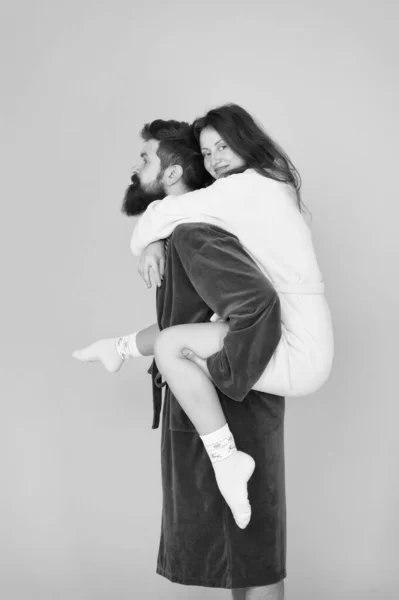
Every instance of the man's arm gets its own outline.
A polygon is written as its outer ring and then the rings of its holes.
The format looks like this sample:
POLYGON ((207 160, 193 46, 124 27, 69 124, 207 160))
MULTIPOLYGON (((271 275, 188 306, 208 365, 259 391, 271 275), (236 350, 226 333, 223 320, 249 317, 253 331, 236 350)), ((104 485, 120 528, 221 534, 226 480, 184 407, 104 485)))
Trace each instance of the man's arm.
POLYGON ((281 318, 279 298, 272 285, 243 248, 236 237, 214 226, 202 225, 185 225, 178 228, 172 238, 186 272, 198 294, 210 308, 228 322, 229 330, 224 340, 224 347, 207 359, 207 365, 214 384, 225 394, 235 400, 242 401, 264 371, 278 345, 281 335, 281 318), (189 250, 196 247, 194 254, 189 250))

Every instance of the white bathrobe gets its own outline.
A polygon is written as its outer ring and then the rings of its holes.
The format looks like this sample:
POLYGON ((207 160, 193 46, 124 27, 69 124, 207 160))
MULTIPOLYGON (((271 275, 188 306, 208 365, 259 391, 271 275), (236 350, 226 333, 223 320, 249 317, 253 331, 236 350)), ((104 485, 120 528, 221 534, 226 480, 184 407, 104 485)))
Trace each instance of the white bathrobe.
POLYGON ((264 372, 252 389, 284 396, 306 395, 316 391, 327 379, 331 370, 334 352, 334 344, 330 311, 324 293, 324 285, 316 257, 309 227, 298 208, 293 190, 286 184, 265 177, 248 168, 244 173, 234 174, 217 180, 209 187, 177 196, 168 196, 162 200, 153 202, 138 220, 132 235, 131 248, 134 255, 138 256, 151 242, 168 237, 177 225, 189 222, 204 222, 213 224, 234 234, 274 286, 279 295, 281 307, 282 335, 278 347, 264 372))

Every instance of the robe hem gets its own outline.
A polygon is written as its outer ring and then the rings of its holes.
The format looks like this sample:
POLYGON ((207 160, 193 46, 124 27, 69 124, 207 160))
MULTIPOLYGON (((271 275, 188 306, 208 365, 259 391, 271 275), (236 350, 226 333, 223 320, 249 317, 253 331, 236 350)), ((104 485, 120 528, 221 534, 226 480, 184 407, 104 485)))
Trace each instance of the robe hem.
POLYGON ((159 567, 157 567, 156 572, 159 575, 164 577, 173 583, 178 583, 178 584, 204 587, 230 589, 233 589, 251 587, 256 587, 272 585, 278 583, 286 578, 286 571, 284 570, 280 575, 272 577, 266 578, 259 577, 254 580, 249 581, 245 579, 241 580, 235 580, 233 586, 231 582, 231 577, 227 577, 222 580, 205 580, 198 578, 188 578, 182 579, 159 567))

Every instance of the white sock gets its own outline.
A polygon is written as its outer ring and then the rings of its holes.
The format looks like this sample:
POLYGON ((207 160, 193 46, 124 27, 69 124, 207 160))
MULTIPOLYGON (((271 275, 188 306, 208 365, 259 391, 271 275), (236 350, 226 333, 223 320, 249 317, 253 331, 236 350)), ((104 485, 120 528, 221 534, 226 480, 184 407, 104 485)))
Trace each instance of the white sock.
POLYGON ((132 358, 141 357, 143 356, 138 349, 136 342, 136 339, 138 332, 136 332, 128 336, 128 346, 130 355, 132 358))
POLYGON ((212 463, 215 463, 225 459, 237 452, 233 436, 227 423, 223 427, 209 434, 200 436, 204 444, 212 463))
POLYGON ((218 430, 206 435, 200 436, 204 444, 215 471, 216 481, 220 491, 231 510, 234 518, 238 526, 243 529, 248 525, 251 515, 251 508, 248 500, 247 487, 247 483, 253 472, 255 467, 255 463, 252 457, 245 453, 237 450, 235 445, 234 438, 229 428, 228 423, 218 430))

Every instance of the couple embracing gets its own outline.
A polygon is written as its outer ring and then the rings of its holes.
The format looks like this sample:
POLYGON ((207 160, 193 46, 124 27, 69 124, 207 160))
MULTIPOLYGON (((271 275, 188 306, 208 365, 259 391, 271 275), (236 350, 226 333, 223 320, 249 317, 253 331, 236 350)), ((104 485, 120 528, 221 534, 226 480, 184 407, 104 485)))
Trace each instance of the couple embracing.
POLYGON ((166 384, 162 415, 161 457, 163 500, 162 523, 157 572, 175 583, 232 589, 233 598, 282 600, 286 569, 286 521, 284 459, 284 422, 285 396, 301 396, 317 391, 328 378, 333 362, 333 336, 330 314, 310 232, 303 215, 299 174, 286 154, 242 107, 232 104, 213 109, 190 125, 185 122, 156 120, 142 128, 143 147, 121 207, 127 216, 139 216, 131 241, 131 249, 140 259, 140 271, 147 284, 157 283, 157 323, 137 332, 114 339, 103 339, 73 354, 84 363, 99 360, 109 372, 117 372, 126 359, 154 355, 152 367, 154 406, 153 427, 158 427, 162 404, 161 386, 166 384))

